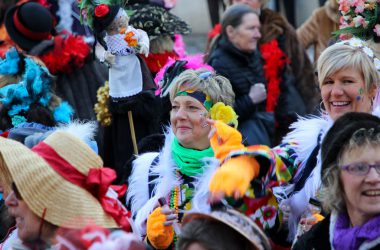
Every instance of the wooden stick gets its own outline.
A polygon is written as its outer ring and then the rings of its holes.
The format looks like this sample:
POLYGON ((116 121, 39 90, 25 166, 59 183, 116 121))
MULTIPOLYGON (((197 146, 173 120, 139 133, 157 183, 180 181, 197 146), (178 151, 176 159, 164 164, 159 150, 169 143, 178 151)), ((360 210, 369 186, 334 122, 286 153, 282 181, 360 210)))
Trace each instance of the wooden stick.
POLYGON ((130 128, 131 135, 133 146, 135 156, 136 155, 138 155, 138 151, 136 138, 134 126, 133 120, 132 113, 131 111, 128 111, 128 117, 130 128))

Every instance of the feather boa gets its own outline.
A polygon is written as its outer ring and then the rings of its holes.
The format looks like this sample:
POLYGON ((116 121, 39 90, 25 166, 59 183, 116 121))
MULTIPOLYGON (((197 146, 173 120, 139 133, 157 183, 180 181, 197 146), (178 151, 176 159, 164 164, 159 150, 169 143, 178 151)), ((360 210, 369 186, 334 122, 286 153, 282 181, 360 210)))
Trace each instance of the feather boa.
POLYGON ((169 52, 167 51, 163 53, 151 53, 147 56, 149 57, 142 56, 142 57, 146 63, 150 71, 154 74, 156 74, 168 61, 171 58, 177 59, 178 57, 178 55, 174 52, 169 52))
POLYGON ((68 35, 64 38, 62 34, 54 37, 54 49, 39 57, 45 64, 49 70, 51 74, 57 74, 62 73, 69 74, 74 70, 83 67, 86 59, 90 52, 90 48, 81 36, 68 35))
MULTIPOLYGON (((174 136, 173 131, 169 128, 165 134, 165 145, 163 149, 160 153, 146 153, 138 157, 133 163, 133 168, 132 173, 129 179, 129 186, 127 194, 127 203, 130 203, 131 207, 132 216, 135 217, 135 225, 141 235, 146 235, 146 226, 145 224, 149 214, 158 206, 158 199, 162 197, 166 197, 176 185, 179 185, 181 180, 175 174, 178 169, 173 160, 171 154, 172 151, 171 146, 174 136), (152 194, 149 194, 149 190, 148 183, 149 175, 157 176, 153 181, 154 188, 152 194), (154 159, 159 155, 159 160, 157 165, 150 167, 154 159)), ((194 193, 197 200, 196 208, 203 211, 207 210, 207 201, 208 181, 211 177, 214 170, 219 164, 219 161, 212 159, 204 159, 207 164, 205 167, 205 174, 199 177, 196 177, 196 180, 194 193)))
MULTIPOLYGON (((8 85, 0 89, 0 94, 2 97, 0 101, 8 110, 8 114, 12 120, 12 124, 15 126, 21 122, 25 122, 27 120, 23 116, 23 112, 28 111, 31 104, 36 103, 46 107, 50 108, 53 113, 55 120, 62 123, 68 123, 71 119, 73 112, 73 110, 69 104, 65 102, 61 102, 57 107, 49 107, 52 94, 51 77, 48 71, 45 67, 41 66, 33 59, 29 57, 24 58, 25 66, 25 72, 22 80, 18 83, 8 85)), ((7 54, 8 55, 0 64, 0 72, 3 67, 9 72, 7 68, 19 61, 19 55, 17 56, 13 53, 18 53, 15 49, 11 49, 7 54)))
POLYGON ((73 22, 72 11, 72 4, 73 4, 75 0, 60 0, 58 1, 59 9, 57 12, 57 14, 60 18, 60 20, 56 28, 58 31, 59 32, 65 30, 70 33, 72 33, 72 27, 74 20, 73 22))
POLYGON ((286 63, 289 63, 289 61, 286 54, 280 49, 278 45, 278 41, 274 39, 271 41, 260 46, 260 50, 263 58, 265 62, 263 68, 265 77, 267 81, 267 93, 266 112, 273 112, 277 104, 280 93, 280 88, 279 86, 282 79, 278 76, 283 69, 286 63))
MULTIPOLYGON (((210 65, 203 63, 203 55, 201 54, 196 54, 195 55, 191 55, 178 59, 180 60, 187 61, 186 65, 184 67, 187 69, 197 69, 204 68, 210 71, 214 71, 214 70, 210 65)), ((160 95, 161 93, 161 86, 159 85, 160 81, 164 78, 165 71, 172 65, 177 61, 173 58, 169 58, 169 59, 165 65, 161 68, 154 79, 155 83, 158 85, 158 89, 155 91, 156 95, 160 95)))
POLYGON ((5 57, 4 59, 0 59, 0 74, 3 75, 14 75, 18 73, 19 73, 19 66, 20 58, 16 48, 13 47, 6 52, 5 57))

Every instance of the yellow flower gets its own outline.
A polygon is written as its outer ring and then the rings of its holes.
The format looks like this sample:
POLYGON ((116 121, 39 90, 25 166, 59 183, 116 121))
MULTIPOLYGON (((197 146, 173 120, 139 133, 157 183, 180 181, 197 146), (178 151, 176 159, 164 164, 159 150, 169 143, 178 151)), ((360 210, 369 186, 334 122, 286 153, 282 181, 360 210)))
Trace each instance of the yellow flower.
POLYGON ((210 113, 211 119, 215 120, 219 120, 227 124, 233 124, 236 129, 238 124, 237 120, 237 116, 238 117, 232 107, 221 102, 217 102, 219 103, 214 104, 210 110, 210 113))

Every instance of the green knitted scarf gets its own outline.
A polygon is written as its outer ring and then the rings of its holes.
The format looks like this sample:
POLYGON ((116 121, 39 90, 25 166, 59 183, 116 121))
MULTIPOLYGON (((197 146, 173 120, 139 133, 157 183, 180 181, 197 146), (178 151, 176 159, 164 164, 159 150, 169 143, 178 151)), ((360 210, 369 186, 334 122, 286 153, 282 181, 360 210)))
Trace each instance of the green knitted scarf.
POLYGON ((214 153, 211 147, 203 150, 198 150, 186 148, 180 145, 177 139, 178 138, 174 138, 172 145, 172 155, 175 162, 178 167, 180 172, 185 175, 192 177, 203 173, 204 169, 204 162, 201 160, 205 157, 213 157, 214 153))

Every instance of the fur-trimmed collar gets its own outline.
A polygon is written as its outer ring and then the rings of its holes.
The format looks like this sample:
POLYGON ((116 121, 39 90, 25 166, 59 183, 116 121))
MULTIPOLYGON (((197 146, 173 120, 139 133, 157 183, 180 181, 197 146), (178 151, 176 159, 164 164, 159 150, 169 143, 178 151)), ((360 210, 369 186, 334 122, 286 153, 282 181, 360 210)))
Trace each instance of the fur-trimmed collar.
MULTIPOLYGON (((137 229, 141 235, 145 235, 146 231, 146 221, 149 215, 158 205, 158 199, 162 197, 167 197, 175 186, 180 184, 181 180, 176 175, 176 171, 178 168, 175 164, 172 158, 172 142, 175 136, 170 128, 165 134, 165 143, 164 147, 160 153, 147 153, 140 156, 133 162, 133 168, 132 173, 129 179, 129 187, 127 195, 127 203, 131 203, 131 212, 137 229), (153 179, 152 183, 154 187, 152 194, 149 194, 149 175, 157 177, 153 179), (153 160, 158 156, 160 156, 157 165, 152 165, 153 160)), ((203 178, 201 177, 195 177, 196 180, 194 192, 198 202, 196 207, 200 207, 204 208, 207 200, 207 195, 208 187, 202 182, 203 178), (201 189, 205 189, 203 193, 201 189)), ((215 170, 219 163, 215 158, 206 159, 205 172, 202 176, 208 175, 215 170)))

